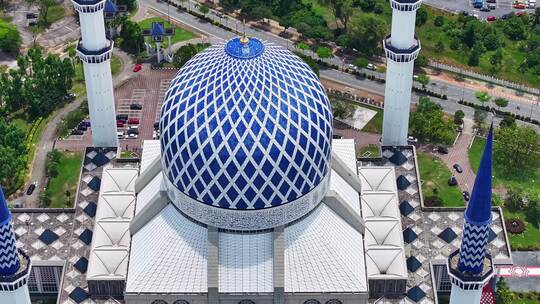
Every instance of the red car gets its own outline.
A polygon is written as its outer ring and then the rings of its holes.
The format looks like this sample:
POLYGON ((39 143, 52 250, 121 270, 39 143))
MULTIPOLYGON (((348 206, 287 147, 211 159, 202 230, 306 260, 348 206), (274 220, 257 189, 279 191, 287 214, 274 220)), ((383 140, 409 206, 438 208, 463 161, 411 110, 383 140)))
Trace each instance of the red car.
POLYGON ((116 125, 118 126, 116 127, 124 127, 124 122, 122 121, 117 121, 116 125))
POLYGON ((139 121, 139 119, 135 118, 130 118, 128 121, 129 124, 137 124, 141 123, 139 121))
POLYGON ((142 69, 142 65, 140 64, 136 64, 133 69, 133 72, 138 72, 142 69))
POLYGON ((514 8, 519 9, 525 9, 526 7, 527 6, 523 3, 516 3, 515 5, 514 3, 514 8))
POLYGON ((487 19, 487 21, 491 22, 496 20, 497 18, 494 16, 488 16, 487 19))
POLYGON ((526 13, 524 11, 520 11, 515 14, 515 15, 519 17, 524 15, 526 13))

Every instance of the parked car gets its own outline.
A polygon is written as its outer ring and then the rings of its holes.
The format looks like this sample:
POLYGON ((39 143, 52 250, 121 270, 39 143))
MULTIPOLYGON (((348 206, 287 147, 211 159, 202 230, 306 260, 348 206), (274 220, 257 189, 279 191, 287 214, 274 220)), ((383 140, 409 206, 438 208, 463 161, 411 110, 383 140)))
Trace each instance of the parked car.
POLYGON ((526 7, 527 6, 523 3, 516 3, 512 6, 516 9, 525 9, 526 7))
POLYGON ((491 11, 488 7, 484 6, 479 9, 481 12, 490 12, 491 11))
POLYGON ((138 134, 132 133, 131 133, 127 136, 131 139, 135 139, 138 138, 138 134))
POLYGON ((348 64, 347 67, 352 70, 356 71, 357 70, 357 66, 356 66, 353 64, 348 64))
POLYGON ((154 130, 160 129, 159 128, 159 122, 155 122, 154 125, 154 130))
POLYGON ((128 136, 130 134, 139 134, 139 130, 137 129, 128 129, 127 132, 128 136))
POLYGON ((144 107, 140 104, 131 104, 130 106, 130 110, 142 110, 142 107, 144 107))
POLYGON ((117 137, 120 139, 124 138, 124 132, 118 131, 117 133, 117 137))
POLYGON ((503 14, 501 17, 502 20, 505 20, 509 18, 511 14, 503 14))
POLYGON ((519 17, 523 16, 526 12, 524 11, 518 11, 520 12, 516 12, 515 15, 519 17))
POLYGON ((140 122, 138 118, 129 118, 128 120, 128 124, 139 124, 140 122))
POLYGON ((468 202, 470 199, 470 193, 467 191, 463 191, 462 194, 464 200, 468 202))
POLYGON ((142 69, 142 65, 138 63, 136 64, 135 65, 133 69, 133 72, 138 72, 142 69))
POLYGON ((71 131, 71 135, 82 135, 85 133, 81 130, 79 130, 75 129, 71 131))
POLYGON ((496 0, 488 0, 485 2, 492 3, 496 3, 496 0))
POLYGON ((72 101, 76 99, 76 94, 72 93, 69 93, 64 96, 64 100, 68 101, 72 101))
POLYGON ((491 10, 495 10, 497 8, 496 4, 490 3, 489 5, 488 3, 488 8, 491 10))
POLYGON ((26 192, 27 195, 32 195, 32 194, 36 187, 36 183, 31 183, 26 192))
POLYGON ((124 121, 120 120, 118 122, 117 120, 116 126, 119 128, 124 127, 124 121))
POLYGON ((454 164, 453 167, 456 171, 456 172, 460 173, 464 172, 463 171, 462 167, 458 164, 454 164))
POLYGON ((497 18, 494 16, 488 16, 486 20, 489 22, 495 21, 497 18))
POLYGON ((367 64, 366 68, 370 70, 375 71, 377 70, 377 68, 374 64, 368 63, 370 64, 367 64))
POLYGON ((451 176, 451 177, 448 181, 448 185, 451 186, 456 186, 458 184, 457 180, 455 176, 451 176))
POLYGON ((418 141, 418 139, 412 136, 408 136, 407 139, 408 142, 411 143, 417 143, 418 141))
POLYGON ((448 153, 448 148, 443 146, 439 146, 437 149, 437 152, 441 154, 448 154, 449 152, 448 153))
POLYGON ((116 117, 117 120, 122 120, 127 121, 128 119, 128 115, 126 114, 117 114, 116 117))

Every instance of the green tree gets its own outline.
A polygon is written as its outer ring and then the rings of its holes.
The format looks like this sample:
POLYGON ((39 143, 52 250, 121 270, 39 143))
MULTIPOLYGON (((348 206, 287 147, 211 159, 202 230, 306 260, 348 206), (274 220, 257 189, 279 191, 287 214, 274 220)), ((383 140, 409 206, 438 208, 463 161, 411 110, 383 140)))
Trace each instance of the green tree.
POLYGON ((415 67, 423 67, 427 66, 428 62, 428 61, 427 57, 423 54, 419 54, 416 60, 415 61, 415 67))
POLYGON ((480 57, 484 51, 484 48, 482 44, 480 43, 476 43, 470 53, 468 61, 468 65, 473 66, 477 66, 479 65, 480 57))
POLYGON ((318 47, 316 51, 317 54, 319 58, 329 58, 333 56, 332 54, 332 50, 327 47, 318 47))
POLYGON ((430 83, 430 77, 426 74, 422 74, 418 75, 417 81, 422 84, 422 86, 425 90, 426 86, 430 83))
POLYGON ((352 16, 353 12, 352 4, 352 0, 318 0, 319 3, 329 8, 332 12, 332 13, 336 20, 336 25, 338 20, 339 20, 345 30, 347 29, 350 18, 352 16))
POLYGON ((436 17, 434 21, 434 25, 438 27, 443 26, 445 22, 445 17, 440 15, 436 17))
POLYGON ((494 154, 499 164, 504 164, 502 167, 506 174, 517 174, 520 176, 524 176, 539 169, 540 163, 540 135, 532 127, 520 127, 518 126, 514 128, 505 128, 501 129, 497 138, 495 145, 494 154))
POLYGON ((376 0, 356 0, 355 3, 356 4, 364 11, 366 12, 370 12, 373 11, 377 3, 376 0))
POLYGON ((445 49, 445 46, 442 40, 440 40, 436 43, 435 47, 435 51, 438 53, 443 53, 445 49))
POLYGON ((365 68, 368 64, 369 63, 368 59, 367 59, 363 57, 358 57, 360 58, 355 59, 354 63, 357 67, 361 68, 365 68))
POLYGON ((210 10, 208 6, 204 4, 203 4, 199 6, 199 11, 204 15, 208 14, 210 10))
POLYGON ((480 91, 475 93, 475 96, 482 104, 483 107, 485 103, 490 101, 491 100, 491 96, 485 91, 480 91))
POLYGON ((386 34, 386 24, 383 19, 370 14, 365 14, 361 15, 357 15, 351 19, 347 34, 349 38, 350 43, 348 47, 356 49, 368 55, 374 54, 380 46, 380 42, 386 34))
POLYGON ((61 159, 62 155, 58 150, 54 149, 53 150, 47 153, 46 160, 46 164, 45 164, 47 176, 50 178, 56 177, 58 174, 58 165, 61 159))
POLYGON ((7 123, 4 119, 0 118, 0 184, 7 188, 9 188, 13 186, 16 180, 15 176, 22 170, 25 168, 24 155, 27 153, 24 145, 24 140, 25 136, 24 132, 14 125, 7 123))
POLYGON ((116 3, 118 5, 126 5, 127 10, 131 12, 132 11, 133 11, 137 8, 137 4, 136 0, 117 0, 116 3))
POLYGON ((250 17, 255 20, 260 20, 266 18, 271 18, 272 16, 272 11, 269 7, 265 6, 259 6, 255 7, 251 10, 250 17))
POLYGON ((120 35, 120 47, 125 51, 131 54, 139 55, 144 46, 144 39, 142 35, 142 30, 138 24, 127 19, 122 23, 120 35))
POLYGON ((502 63, 503 57, 503 52, 501 48, 499 48, 494 54, 490 56, 491 69, 494 71, 495 71, 499 70, 502 63))
POLYGON ((500 40, 498 35, 494 33, 492 33, 485 36, 483 41, 484 45, 487 50, 495 50, 499 48, 500 44, 500 40))
POLYGON ((437 104, 431 101, 429 98, 421 97, 417 105, 416 110, 410 114, 409 129, 411 134, 421 140, 437 144, 452 144, 455 136, 455 129, 453 122, 446 119, 441 107, 437 104))
POLYGON ((428 18, 428 12, 424 7, 420 7, 417 11, 416 18, 416 26, 422 26, 427 22, 428 18))
POLYGON ((508 106, 509 102, 507 99, 501 98, 496 98, 495 100, 494 98, 494 102, 499 108, 503 108, 507 106, 508 106))
POLYGON ((56 4, 57 3, 53 0, 27 0, 28 4, 33 5, 37 5, 39 10, 39 21, 43 26, 48 27, 49 25, 48 14, 50 7, 56 4))
POLYGON ((180 68, 188 61, 194 56, 198 53, 197 49, 194 44, 190 44, 180 47, 175 53, 173 59, 173 63, 174 67, 179 68, 180 68))
POLYGON ((515 15, 512 15, 506 20, 505 21, 503 30, 507 37, 511 40, 517 41, 526 39, 527 31, 528 31, 527 27, 523 19, 515 15))
POLYGON ((496 304, 511 304, 514 298, 513 294, 508 287, 503 277, 500 277, 496 284, 497 288, 496 300, 496 304))
POLYGON ((458 125, 461 125, 463 122, 464 116, 465 118, 465 113, 461 110, 457 110, 454 114, 454 123, 458 125))
POLYGON ((487 117, 487 112, 483 110, 479 109, 475 109, 473 119, 476 125, 477 126, 481 126, 485 121, 487 117))
POLYGON ((15 25, 9 23, 5 21, 0 18, 0 51, 10 53, 14 53, 18 51, 20 47, 22 40, 20 35, 15 25))
POLYGON ((515 118, 509 115, 505 115, 504 117, 499 124, 500 128, 512 128, 517 126, 515 118))

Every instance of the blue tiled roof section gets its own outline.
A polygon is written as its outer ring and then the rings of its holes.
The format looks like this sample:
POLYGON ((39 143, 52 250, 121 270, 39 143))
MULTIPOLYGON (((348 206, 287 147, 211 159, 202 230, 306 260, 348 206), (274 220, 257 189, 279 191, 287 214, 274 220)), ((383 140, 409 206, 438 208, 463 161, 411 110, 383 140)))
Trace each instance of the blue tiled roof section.
POLYGON ((105 4, 104 11, 106 13, 114 13, 118 12, 118 9, 115 3, 110 0, 107 0, 105 4))
POLYGON ((234 38, 225 44, 225 49, 226 53, 235 58, 240 59, 250 59, 258 56, 263 53, 265 48, 263 43, 259 40, 255 38, 248 38, 247 42, 242 41, 242 38, 234 38))
POLYGON ((165 32, 163 24, 158 22, 153 22, 152 24, 151 35, 154 36, 164 36, 165 34, 165 32))
POLYGON ((492 161, 493 139, 493 126, 491 126, 486 142, 478 170, 471 196, 465 214, 465 220, 474 225, 485 225, 491 222, 491 208, 492 186, 492 161))
POLYGON ((10 212, 1 187, 0 188, 0 276, 9 276, 14 275, 18 271, 20 264, 16 245, 16 241, 11 220, 12 217, 10 212))
POLYGON ((264 45, 255 38, 250 38, 248 44, 261 52, 257 57, 245 58, 230 55, 227 49, 241 41, 237 38, 224 45, 215 45, 198 54, 184 65, 173 80, 165 96, 160 122, 163 167, 168 178, 183 193, 203 203, 217 207, 231 209, 264 209, 282 205, 297 199, 313 190, 329 173, 330 168, 332 129, 332 115, 330 103, 318 78, 302 60, 287 50, 271 44, 264 45))

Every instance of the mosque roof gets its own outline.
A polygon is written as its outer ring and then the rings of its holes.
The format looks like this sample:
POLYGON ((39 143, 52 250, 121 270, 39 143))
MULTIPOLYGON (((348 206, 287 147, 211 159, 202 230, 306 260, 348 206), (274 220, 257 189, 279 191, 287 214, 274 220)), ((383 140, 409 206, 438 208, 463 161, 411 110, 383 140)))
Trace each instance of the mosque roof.
POLYGON ((163 36, 165 35, 165 31, 163 23, 155 22, 152 23, 151 34, 153 36, 163 36))
POLYGON ((105 4, 104 11, 106 13, 114 13, 118 12, 118 8, 114 2, 110 0, 107 0, 105 4))
POLYGON ((318 78, 305 62, 289 51, 272 44, 265 44, 257 39, 244 37, 230 40, 227 44, 210 47, 193 58, 182 68, 173 80, 166 94, 160 121, 164 171, 168 180, 182 193, 202 204, 228 210, 265 209, 288 204, 313 191, 319 184, 324 183, 330 169, 330 151, 332 135, 332 114, 328 98, 318 78))

